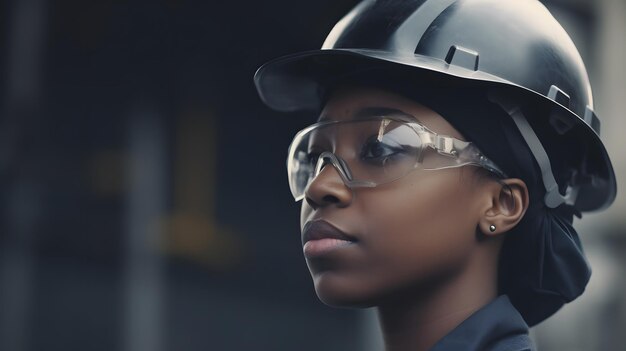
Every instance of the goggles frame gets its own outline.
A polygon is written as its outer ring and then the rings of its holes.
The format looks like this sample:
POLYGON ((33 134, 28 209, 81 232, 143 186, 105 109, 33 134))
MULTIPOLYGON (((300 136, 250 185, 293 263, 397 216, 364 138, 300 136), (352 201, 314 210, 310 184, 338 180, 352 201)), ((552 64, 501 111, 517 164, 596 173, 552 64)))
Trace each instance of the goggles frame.
POLYGON ((478 148, 471 142, 465 141, 446 135, 436 133, 422 124, 409 114, 394 113, 387 115, 381 115, 357 119, 336 121, 324 121, 313 124, 303 129, 296 134, 288 149, 287 167, 290 189, 297 203, 305 197, 306 190, 311 183, 319 174, 324 166, 329 163, 334 166, 346 186, 351 189, 362 187, 371 188, 380 185, 387 184, 402 178, 417 169, 430 170, 436 170, 454 168, 470 165, 484 168, 501 178, 507 178, 506 174, 492 161, 482 154, 478 148), (418 157, 410 170, 402 175, 388 181, 380 182, 353 179, 351 171, 346 161, 331 151, 323 151, 318 158, 313 173, 304 187, 301 194, 297 194, 292 178, 295 173, 291 160, 295 159, 296 147, 306 135, 317 129, 334 125, 380 120, 381 124, 377 135, 380 141, 387 125, 392 121, 398 122, 408 126, 414 131, 422 143, 422 151, 427 148, 431 148, 441 155, 459 160, 462 154, 466 162, 433 168, 421 168, 423 152, 418 157))

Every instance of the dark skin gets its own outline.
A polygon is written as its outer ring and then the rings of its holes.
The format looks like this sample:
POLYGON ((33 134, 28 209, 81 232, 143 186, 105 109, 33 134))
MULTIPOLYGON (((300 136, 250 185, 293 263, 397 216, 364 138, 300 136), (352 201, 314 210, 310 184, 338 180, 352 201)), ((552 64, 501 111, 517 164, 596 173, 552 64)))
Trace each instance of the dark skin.
MULTIPOLYGON (((494 180, 477 167, 469 166, 433 171, 414 171, 396 181, 372 188, 347 188, 334 167, 326 166, 307 188, 301 211, 301 226, 312 220, 323 219, 356 239, 356 243, 338 248, 321 257, 306 258, 318 297, 327 305, 339 307, 376 307, 387 351, 427 350, 464 320, 497 296, 498 257, 505 234, 521 220, 528 206, 528 189, 521 179, 494 180), (488 230, 491 225, 497 226, 494 232, 488 230)), ((358 87, 344 87, 333 94, 319 117, 334 120, 350 120, 356 111, 364 107, 385 107, 398 109, 416 117, 425 126, 438 133, 464 140, 463 136, 442 117, 425 106, 395 94, 372 88, 358 87)))

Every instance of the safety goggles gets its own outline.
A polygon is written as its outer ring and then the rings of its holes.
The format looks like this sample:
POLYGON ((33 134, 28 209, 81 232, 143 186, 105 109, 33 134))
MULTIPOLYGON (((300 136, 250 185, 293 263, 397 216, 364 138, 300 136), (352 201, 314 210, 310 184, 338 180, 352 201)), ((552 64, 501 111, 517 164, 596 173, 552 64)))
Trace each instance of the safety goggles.
POLYGON ((413 116, 400 114, 366 117, 353 120, 320 122, 307 127, 296 134, 288 152, 287 166, 290 189, 296 201, 304 198, 306 188, 321 171, 326 164, 333 164, 346 186, 352 189, 360 187, 374 187, 394 181, 417 169, 432 170, 452 168, 470 165, 482 167, 503 178, 507 177, 493 162, 483 155, 474 144, 448 136, 437 134, 418 122, 413 116))

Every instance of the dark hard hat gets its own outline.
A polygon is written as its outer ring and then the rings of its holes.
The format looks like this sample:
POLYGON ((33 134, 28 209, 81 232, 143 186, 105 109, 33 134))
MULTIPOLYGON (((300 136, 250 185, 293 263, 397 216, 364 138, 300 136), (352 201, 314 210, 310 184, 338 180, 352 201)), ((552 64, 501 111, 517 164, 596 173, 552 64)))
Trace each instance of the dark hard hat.
POLYGON ((551 128, 566 140, 585 145, 587 154, 582 167, 577 173, 578 195, 574 206, 582 212, 606 208, 614 201, 616 194, 615 175, 607 152, 599 137, 600 123, 594 112, 591 89, 585 66, 572 40, 544 6, 537 0, 439 0, 385 1, 366 0, 358 5, 334 26, 320 50, 307 51, 282 57, 269 62, 258 69, 254 79, 260 97, 271 108, 284 111, 320 108, 329 83, 338 77, 381 65, 420 72, 439 81, 460 82, 477 86, 510 90, 523 101, 549 108, 552 112, 538 121, 531 121, 534 128, 551 128))

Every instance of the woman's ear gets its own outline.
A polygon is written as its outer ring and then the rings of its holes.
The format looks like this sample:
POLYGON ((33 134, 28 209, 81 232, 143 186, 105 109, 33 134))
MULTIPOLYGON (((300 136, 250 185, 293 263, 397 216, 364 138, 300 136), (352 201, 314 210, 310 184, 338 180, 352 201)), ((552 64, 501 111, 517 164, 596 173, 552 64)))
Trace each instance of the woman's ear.
POLYGON ((527 186, 522 180, 514 178, 501 180, 498 183, 488 187, 489 191, 488 195, 489 199, 481 216, 479 223, 479 228, 485 236, 494 236, 508 231, 515 227, 523 217, 529 205, 529 198, 527 186))

